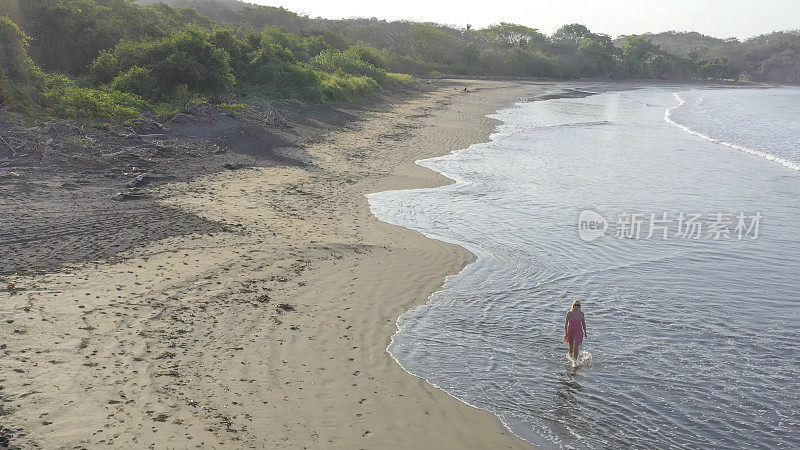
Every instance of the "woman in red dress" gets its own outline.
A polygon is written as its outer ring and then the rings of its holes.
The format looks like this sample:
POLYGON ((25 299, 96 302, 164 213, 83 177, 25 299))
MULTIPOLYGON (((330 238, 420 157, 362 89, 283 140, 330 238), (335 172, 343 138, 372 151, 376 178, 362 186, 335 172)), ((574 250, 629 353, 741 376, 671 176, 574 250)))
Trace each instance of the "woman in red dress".
POLYGON ((572 305, 571 309, 566 313, 565 328, 565 334, 563 340, 569 343, 569 355, 577 360, 579 347, 582 343, 583 338, 587 336, 585 319, 581 307, 580 301, 575 301, 572 305))

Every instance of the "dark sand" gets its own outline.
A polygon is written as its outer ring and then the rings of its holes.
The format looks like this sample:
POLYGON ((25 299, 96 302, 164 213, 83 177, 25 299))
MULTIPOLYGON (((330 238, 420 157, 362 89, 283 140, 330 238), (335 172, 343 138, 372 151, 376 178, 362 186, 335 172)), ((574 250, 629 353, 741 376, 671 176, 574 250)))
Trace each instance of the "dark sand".
POLYGON ((0 248, 4 249, 0 262, 0 275, 44 273, 85 262, 111 260, 121 253, 166 237, 229 230, 230 224, 206 220, 182 210, 162 205, 152 199, 151 190, 167 182, 183 182, 202 175, 251 167, 288 166, 305 167, 309 164, 303 147, 320 141, 328 133, 354 126, 371 112, 385 110, 395 103, 421 93, 416 89, 399 89, 360 103, 341 105, 320 105, 288 100, 272 111, 265 102, 256 102, 243 109, 228 110, 209 106, 196 107, 163 125, 146 121, 110 132, 58 123, 19 133, 12 114, 0 113, 0 135, 11 143, 34 139, 39 147, 22 146, 13 153, 0 142, 0 248))

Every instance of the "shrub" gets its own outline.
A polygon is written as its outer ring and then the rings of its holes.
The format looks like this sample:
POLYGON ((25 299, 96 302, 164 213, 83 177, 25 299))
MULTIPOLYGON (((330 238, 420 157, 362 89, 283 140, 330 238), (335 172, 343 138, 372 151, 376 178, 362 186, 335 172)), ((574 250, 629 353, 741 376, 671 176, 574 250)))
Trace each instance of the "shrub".
MULTIPOLYGON (((122 70, 119 58, 110 52, 104 51, 99 54, 92 63, 90 67, 90 77, 94 83, 104 83, 109 82, 119 75, 122 70)), ((120 44, 120 48, 126 44, 120 44)))
POLYGON ((226 104, 224 103, 219 105, 222 109, 230 113, 239 113, 244 112, 246 108, 244 104, 239 103, 233 104, 226 104))
POLYGON ((174 9, 163 4, 146 6, 130 0, 0 0, 0 15, 10 16, 33 38, 29 52, 34 61, 44 69, 74 75, 86 74, 89 65, 100 51, 110 49, 122 39, 140 40, 161 38, 190 24, 209 29, 211 25, 210 20, 187 8, 174 9))
POLYGON ((249 67, 252 68, 270 64, 275 60, 279 60, 288 63, 293 63, 297 62, 292 51, 281 46, 275 43, 264 43, 256 50, 250 54, 250 58, 249 67))
POLYGON ((380 88, 375 80, 366 76, 353 76, 340 70, 334 73, 330 73, 314 69, 306 65, 296 65, 287 63, 283 61, 276 61, 268 65, 262 65, 249 82, 243 86, 244 93, 266 99, 273 100, 291 98, 298 98, 315 102, 346 101, 354 99, 358 97, 374 95, 380 88))
POLYGON ((6 16, 0 16, 0 78, 9 80, 22 81, 30 81, 35 75, 35 71, 33 62, 27 52, 29 38, 21 31, 19 27, 6 16))
POLYGON ((317 35, 305 38, 303 42, 307 56, 310 58, 319 55, 323 50, 330 49, 336 49, 340 50, 348 48, 346 44, 341 36, 334 35, 330 33, 317 32, 317 35))
POLYGON ((35 114, 37 110, 37 99, 39 92, 37 85, 41 76, 41 71, 34 65, 27 52, 28 38, 19 28, 16 24, 7 17, 1 15, 0 20, 0 103, 12 110, 28 114, 35 114))
POLYGON ((291 55, 291 61, 308 61, 308 48, 303 40, 298 36, 294 34, 285 32, 282 28, 274 27, 266 27, 262 33, 261 47, 270 47, 274 49, 281 48, 286 55, 291 55))
POLYGON ((147 109, 147 105, 143 98, 136 95, 109 89, 95 89, 78 87, 74 82, 64 75, 47 75, 44 85, 41 101, 48 114, 63 118, 86 119, 124 118, 135 116, 143 110, 147 109))
POLYGON ((376 49, 375 48, 363 45, 354 45, 349 48, 350 51, 357 55, 359 59, 370 64, 379 69, 387 70, 388 66, 387 58, 376 49))
POLYGON ((413 79, 410 75, 402 73, 387 73, 386 84, 389 85, 407 85, 412 83, 413 79))
POLYGON ((144 100, 137 96, 113 90, 102 90, 80 87, 71 79, 64 75, 45 74, 33 62, 27 52, 27 38, 13 22, 3 15, 0 19, 0 101, 10 109, 35 117, 53 117, 85 119, 128 117, 134 116, 147 107, 144 100))
POLYGON ((319 74, 323 101, 347 101, 352 100, 358 97, 371 96, 381 89, 375 80, 366 76, 355 76, 339 71, 335 73, 320 72, 319 74))
POLYGON ((319 102, 325 101, 320 88, 319 78, 314 70, 309 67, 292 64, 276 58, 269 60, 260 60, 259 65, 252 69, 253 73, 248 79, 249 88, 245 90, 250 94, 267 99, 299 98, 319 102))
MULTIPOLYGON (((129 72, 135 67, 148 70, 154 84, 152 92, 148 92, 148 98, 155 100, 174 99, 179 86, 186 85, 189 93, 217 97, 229 93, 235 83, 227 52, 213 45, 208 39, 208 35, 201 31, 188 26, 183 32, 175 33, 168 37, 152 41, 140 42, 125 41, 117 45, 109 52, 103 52, 93 63, 91 69, 92 79, 96 82, 106 83, 111 82, 121 74, 127 74, 123 81, 144 81, 144 73, 140 70, 129 72)), ((139 86, 135 82, 130 86, 139 86)), ((125 84, 120 79, 120 85, 125 84)))
POLYGON ((215 46, 227 52, 230 58, 230 64, 234 74, 244 73, 250 60, 249 54, 259 45, 253 45, 247 40, 240 39, 232 29, 215 29, 209 36, 208 40, 215 46))
POLYGON ((109 83, 109 87, 115 90, 132 93, 148 98, 153 98, 158 96, 158 82, 154 79, 150 70, 139 66, 134 66, 127 71, 118 75, 109 83))
POLYGON ((367 76, 381 84, 385 84, 386 80, 386 70, 377 67, 370 63, 361 59, 359 51, 351 47, 351 48, 343 52, 330 49, 325 50, 311 60, 314 66, 322 70, 333 73, 339 70, 352 75, 359 76, 367 76))
POLYGON ((40 94, 39 90, 35 85, 7 79, 0 79, 0 105, 7 107, 9 110, 24 114, 33 117, 41 115, 41 109, 39 103, 39 98, 40 94))
POLYGON ((172 118, 184 109, 180 106, 176 105, 172 103, 168 103, 162 102, 163 103, 158 103, 152 106, 151 109, 159 118, 164 119, 168 119, 172 118))
POLYGON ((394 53, 389 53, 388 56, 389 71, 406 73, 423 76, 427 76, 437 72, 437 66, 431 63, 420 60, 420 59, 394 53))

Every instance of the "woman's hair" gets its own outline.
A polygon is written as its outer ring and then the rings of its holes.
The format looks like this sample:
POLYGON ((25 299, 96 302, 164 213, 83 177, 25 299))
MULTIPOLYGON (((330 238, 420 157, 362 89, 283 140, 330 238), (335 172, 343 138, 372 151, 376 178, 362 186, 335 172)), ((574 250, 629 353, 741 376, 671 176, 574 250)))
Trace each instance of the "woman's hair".
POLYGON ((577 300, 575 301, 574 301, 570 309, 570 311, 575 311, 576 307, 580 308, 580 302, 581 301, 577 300))

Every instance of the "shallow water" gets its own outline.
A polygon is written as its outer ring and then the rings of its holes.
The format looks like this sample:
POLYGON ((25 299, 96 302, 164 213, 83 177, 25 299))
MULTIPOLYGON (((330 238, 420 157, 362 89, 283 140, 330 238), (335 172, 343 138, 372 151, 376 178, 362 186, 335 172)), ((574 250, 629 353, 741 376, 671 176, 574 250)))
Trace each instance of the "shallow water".
POLYGON ((368 196, 374 213, 382 220, 420 230, 426 235, 462 245, 478 256, 478 261, 448 279, 444 289, 398 319, 399 330, 388 350, 407 371, 422 377, 465 402, 495 413, 518 436, 544 447, 800 447, 798 380, 800 373, 799 321, 800 274, 800 173, 784 163, 799 163, 800 110, 785 107, 799 98, 800 88, 711 90, 650 88, 584 97, 520 103, 495 115, 502 123, 492 141, 421 163, 458 181, 442 188, 384 192, 368 196), (576 298, 582 301, 589 329, 578 364, 572 364, 561 341, 565 311, 576 298), (578 218, 582 210, 593 210, 607 221, 609 231, 591 242, 580 238, 578 218), (675 236, 679 214, 698 213, 704 227, 698 238, 675 236), (634 212, 645 218, 638 237, 615 237, 634 212), (717 213, 731 214, 727 236, 709 232, 717 213), (752 228, 739 239, 734 229, 740 212, 751 226, 759 213, 757 238, 752 228), (657 227, 648 239, 651 213, 667 217, 667 239, 657 227))

